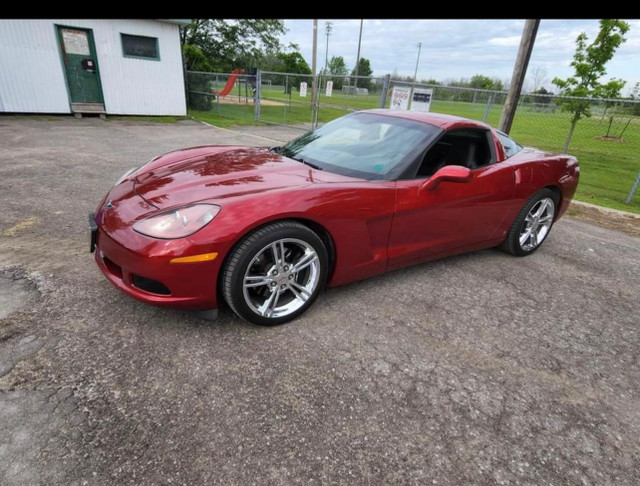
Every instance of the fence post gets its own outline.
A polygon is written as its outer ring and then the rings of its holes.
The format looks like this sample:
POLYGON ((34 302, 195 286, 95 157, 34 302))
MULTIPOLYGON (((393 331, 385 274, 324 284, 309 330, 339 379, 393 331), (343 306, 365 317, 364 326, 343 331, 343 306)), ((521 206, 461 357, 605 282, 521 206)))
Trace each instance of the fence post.
MULTIPOLYGON (((312 92, 313 97, 312 102, 312 130, 316 130, 318 120, 319 98, 319 89, 317 89, 312 92)), ((319 84, 319 75, 316 75, 316 88, 319 84)))
MULTIPOLYGON (((216 107, 217 115, 220 116, 220 97, 219 95, 215 95, 216 103, 216 107)), ((215 83, 216 91, 218 91, 218 76, 216 73, 216 79, 215 83)))
POLYGON ((260 119, 261 85, 261 70, 257 68, 255 82, 256 84, 254 96, 254 119, 257 123, 260 119))
POLYGON ((635 192, 637 188, 640 183, 640 172, 639 172, 625 201, 626 204, 630 204, 635 192))
POLYGON ((490 93, 487 102, 485 109, 484 116, 483 115, 482 121, 486 123, 494 97, 494 93, 490 93))
POLYGON ((382 91, 380 102, 380 108, 384 108, 386 107, 387 95, 390 85, 390 74, 386 74, 384 78, 383 90, 382 91))

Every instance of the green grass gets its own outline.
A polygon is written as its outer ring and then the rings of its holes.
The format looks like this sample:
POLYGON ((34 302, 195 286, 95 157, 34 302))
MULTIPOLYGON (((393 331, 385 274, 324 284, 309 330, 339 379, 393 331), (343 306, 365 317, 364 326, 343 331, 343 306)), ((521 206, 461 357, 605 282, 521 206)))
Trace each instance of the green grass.
MULTIPOLYGON (((581 201, 640 214, 640 190, 636 193, 630 205, 623 202, 640 170, 640 118, 633 119, 623 134, 623 142, 600 140, 596 137, 606 135, 609 120, 595 116, 578 121, 568 152, 577 157, 581 166, 581 178, 575 198, 581 201)), ((559 110, 553 113, 533 111, 526 107, 519 107, 510 134, 521 144, 555 152, 561 152, 570 124, 570 115, 559 110)), ((310 90, 306 99, 300 97, 296 90, 290 96, 279 86, 263 86, 262 93, 263 98, 279 105, 261 105, 261 120, 287 124, 311 124, 310 90)), ((379 94, 348 96, 336 90, 331 98, 320 95, 319 123, 324 123, 345 114, 345 110, 379 108, 379 94)), ((255 124, 253 104, 221 104, 219 116, 215 103, 211 112, 193 111, 189 112, 194 118, 225 127, 236 125, 255 124)), ((476 103, 433 100, 431 111, 452 114, 481 120, 485 111, 485 103, 476 103)), ((486 121, 493 126, 498 126, 502 105, 493 105, 486 121)), ((613 134, 618 135, 630 117, 617 117, 612 129, 613 134)))

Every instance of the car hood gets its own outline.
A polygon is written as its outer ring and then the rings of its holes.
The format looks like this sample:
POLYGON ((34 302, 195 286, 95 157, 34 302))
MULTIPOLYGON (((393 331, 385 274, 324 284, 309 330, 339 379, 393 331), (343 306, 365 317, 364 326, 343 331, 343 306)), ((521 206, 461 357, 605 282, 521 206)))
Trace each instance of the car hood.
POLYGON ((155 159, 136 173, 134 191, 148 203, 160 209, 164 209, 206 200, 214 200, 279 190, 318 182, 319 173, 308 166, 272 152, 265 148, 231 147, 212 146, 195 148, 168 154, 155 159))

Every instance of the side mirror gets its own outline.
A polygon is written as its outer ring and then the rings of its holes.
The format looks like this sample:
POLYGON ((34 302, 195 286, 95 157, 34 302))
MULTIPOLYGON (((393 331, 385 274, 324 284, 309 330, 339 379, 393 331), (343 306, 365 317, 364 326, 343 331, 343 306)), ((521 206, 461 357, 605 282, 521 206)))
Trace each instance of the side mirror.
POLYGON ((441 168, 434 174, 421 186, 421 190, 434 191, 440 183, 446 181, 450 182, 465 183, 470 181, 472 177, 471 170, 466 167, 454 165, 449 165, 441 168))

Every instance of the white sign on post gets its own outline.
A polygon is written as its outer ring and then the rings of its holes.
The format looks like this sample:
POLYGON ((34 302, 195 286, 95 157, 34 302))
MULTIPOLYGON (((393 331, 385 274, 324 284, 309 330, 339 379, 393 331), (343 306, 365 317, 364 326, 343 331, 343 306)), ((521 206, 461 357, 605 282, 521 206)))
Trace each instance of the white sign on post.
POLYGON ((409 105, 410 91, 410 87, 398 86, 394 86, 392 92, 390 108, 397 110, 408 110, 409 105))
POLYGON ((301 82, 300 85, 300 90, 299 88, 300 96, 302 97, 306 97, 307 93, 307 83, 305 82, 301 82))
POLYGON ((430 105, 433 94, 433 89, 414 88, 412 98, 411 111, 430 112, 430 105))
POLYGON ((331 97, 332 96, 333 82, 334 81, 327 81, 326 86, 326 91, 325 93, 327 97, 331 97))

